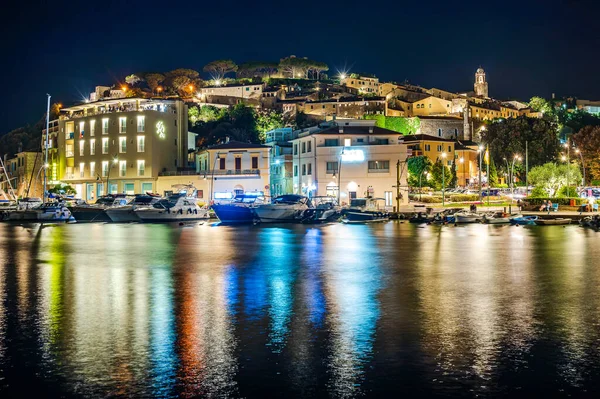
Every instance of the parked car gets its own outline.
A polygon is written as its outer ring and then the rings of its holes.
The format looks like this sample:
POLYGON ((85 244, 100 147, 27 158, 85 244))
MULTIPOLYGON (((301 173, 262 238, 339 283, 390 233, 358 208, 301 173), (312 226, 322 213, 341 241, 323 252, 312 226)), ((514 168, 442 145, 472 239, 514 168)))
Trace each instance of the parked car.
POLYGON ((582 198, 586 198, 593 197, 596 199, 600 199, 600 188, 595 188, 589 187, 580 191, 579 196, 582 198))

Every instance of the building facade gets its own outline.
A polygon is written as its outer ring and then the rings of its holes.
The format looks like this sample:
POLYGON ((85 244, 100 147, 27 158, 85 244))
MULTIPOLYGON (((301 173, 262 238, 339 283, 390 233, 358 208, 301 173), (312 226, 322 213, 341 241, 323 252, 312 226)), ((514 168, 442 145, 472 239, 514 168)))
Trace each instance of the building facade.
POLYGON ((28 197, 34 197, 43 198, 43 172, 44 160, 42 152, 28 151, 21 151, 13 158, 7 159, 4 163, 7 173, 0 177, 1 183, 0 189, 8 194, 12 197, 13 193, 17 198, 28 197))
POLYGON ((270 195, 270 151, 271 147, 264 145, 231 141, 226 143, 210 147, 199 152, 197 156, 196 173, 208 181, 208 199, 213 201, 228 200, 239 194, 250 192, 262 192, 266 195, 270 195))
POLYGON ((350 121, 338 123, 320 130, 301 133, 292 140, 293 174, 293 187, 295 193, 311 197, 318 196, 326 196, 339 197, 342 204, 348 204, 350 199, 370 196, 385 199, 385 206, 390 209, 408 202, 406 158, 407 154, 405 146, 398 143, 399 133, 374 126, 374 121, 350 121), (397 186, 400 186, 400 195, 397 199, 397 186))
POLYGON ((81 199, 92 201, 107 193, 125 193, 130 194, 156 191, 156 180, 161 172, 178 170, 186 167, 188 154, 187 106, 181 100, 161 100, 134 98, 125 98, 86 103, 62 109, 59 123, 58 146, 58 179, 73 186, 81 199))
POLYGON ((486 98, 489 97, 488 84, 485 71, 481 67, 476 70, 475 76, 474 91, 476 96, 482 97, 486 98))

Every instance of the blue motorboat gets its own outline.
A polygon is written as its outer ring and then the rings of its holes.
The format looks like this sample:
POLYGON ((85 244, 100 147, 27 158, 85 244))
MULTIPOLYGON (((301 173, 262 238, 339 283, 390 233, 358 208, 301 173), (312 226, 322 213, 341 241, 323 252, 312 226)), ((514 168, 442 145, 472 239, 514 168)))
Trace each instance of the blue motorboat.
POLYGON ((511 225, 535 225, 537 220, 538 220, 538 216, 520 216, 522 217, 511 218, 510 221, 511 225))
POLYGON ((221 222, 227 224, 236 224, 253 223, 256 218, 254 210, 254 206, 264 203, 264 197, 253 195, 245 194, 243 195, 237 195, 230 203, 214 203, 211 207, 221 222))

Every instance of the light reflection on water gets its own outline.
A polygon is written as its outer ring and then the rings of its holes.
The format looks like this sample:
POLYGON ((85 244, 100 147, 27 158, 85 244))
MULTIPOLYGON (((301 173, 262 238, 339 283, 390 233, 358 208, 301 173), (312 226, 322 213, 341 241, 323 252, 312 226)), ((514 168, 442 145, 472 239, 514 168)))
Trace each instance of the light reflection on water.
POLYGON ((560 392, 572 395, 598 393, 600 377, 600 273, 596 259, 600 256, 597 233, 575 227, 519 228, 504 226, 414 226, 407 224, 389 223, 370 226, 209 226, 183 227, 152 225, 73 225, 48 227, 0 225, 0 393, 24 395, 42 387, 49 395, 185 397, 243 397, 275 395, 348 397, 396 392, 411 394, 529 395, 560 392))

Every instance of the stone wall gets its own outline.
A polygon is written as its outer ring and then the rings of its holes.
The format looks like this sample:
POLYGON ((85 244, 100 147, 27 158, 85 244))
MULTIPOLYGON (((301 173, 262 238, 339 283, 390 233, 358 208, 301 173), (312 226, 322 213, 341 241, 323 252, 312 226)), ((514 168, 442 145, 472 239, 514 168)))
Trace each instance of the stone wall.
POLYGON ((426 118, 420 117, 420 127, 416 134, 424 134, 436 137, 440 137, 447 139, 454 139, 457 137, 464 140, 464 121, 460 118, 426 118), (441 129, 441 136, 439 134, 439 129, 441 129))

